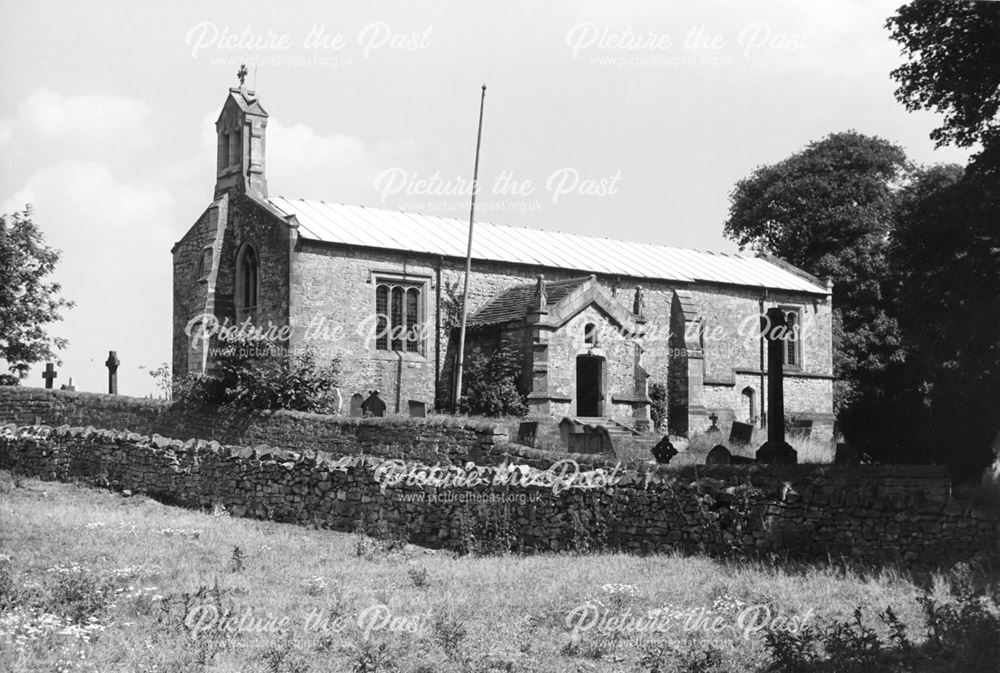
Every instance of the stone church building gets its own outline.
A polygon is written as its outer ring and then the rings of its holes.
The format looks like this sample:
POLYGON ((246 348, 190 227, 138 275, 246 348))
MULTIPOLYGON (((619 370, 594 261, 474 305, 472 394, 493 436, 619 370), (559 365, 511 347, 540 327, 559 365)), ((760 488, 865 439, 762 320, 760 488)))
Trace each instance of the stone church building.
MULTIPOLYGON (((522 364, 520 386, 534 415, 612 418, 643 430, 649 426, 649 387, 658 383, 667 389, 667 425, 672 433, 684 434, 707 427, 712 413, 724 421, 759 421, 766 396, 766 359, 759 329, 762 311, 780 306, 792 326, 784 343, 786 415, 813 421, 815 430, 828 435, 832 426, 831 286, 773 257, 714 253, 476 222, 470 283, 467 347, 493 348, 503 343, 516 350, 522 364)), ((457 342, 455 326, 464 273, 468 222, 418 214, 271 196, 265 178, 267 113, 252 90, 231 88, 216 124, 218 143, 216 182, 211 204, 173 248, 173 370, 176 377, 212 369, 213 349, 225 345, 218 325, 261 329, 280 353, 312 348, 319 358, 339 357, 344 400, 378 389, 390 413, 406 413, 411 400, 445 411, 451 407, 457 342)))

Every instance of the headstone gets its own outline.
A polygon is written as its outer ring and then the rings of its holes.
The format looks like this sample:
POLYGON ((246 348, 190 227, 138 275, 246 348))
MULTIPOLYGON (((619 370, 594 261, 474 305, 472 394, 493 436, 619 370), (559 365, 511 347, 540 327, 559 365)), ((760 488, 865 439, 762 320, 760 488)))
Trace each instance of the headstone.
POLYGON ((678 452, 671 442, 668 436, 663 436, 651 450, 655 460, 659 464, 667 464, 678 452))
POLYGON ((57 377, 57 373, 52 363, 47 363, 44 371, 42 377, 45 381, 45 389, 52 389, 53 385, 53 380, 57 377))
POLYGON ((772 464, 797 464, 797 452, 785 441, 783 383, 783 351, 785 347, 788 328, 784 313, 780 308, 772 308, 767 311, 766 318, 762 316, 761 327, 763 335, 767 342, 768 357, 767 420, 768 439, 758 450, 756 456, 759 462, 772 464))
POLYGON ((425 402, 412 400, 408 400, 408 411, 410 417, 421 418, 426 417, 426 406, 425 402))
POLYGON ((726 446, 720 444, 713 447, 706 456, 705 465, 727 465, 731 464, 732 455, 726 446))
POLYGON ((387 406, 385 402, 379 397, 379 391, 370 391, 369 397, 362 403, 361 408, 364 416, 369 417, 384 417, 387 406))
POLYGON ((565 417, 560 423, 560 435, 569 452, 574 453, 602 453, 614 455, 614 447, 608 430, 602 425, 588 425, 569 417, 565 417))
POLYGON ((67 384, 61 385, 60 389, 66 391, 75 391, 75 387, 73 384, 73 379, 74 378, 70 377, 67 384))
POLYGON ((753 429, 753 425, 739 422, 733 422, 729 439, 729 444, 741 444, 746 445, 750 443, 752 439, 753 429))
POLYGON ((525 446, 534 447, 535 445, 539 423, 538 421, 523 421, 519 423, 517 438, 517 443, 525 446))
POLYGON ((362 395, 358 393, 351 395, 349 412, 351 417, 363 417, 363 412, 362 407, 364 399, 362 395))
POLYGON ((804 438, 810 438, 813 424, 813 420, 807 420, 797 419, 789 422, 788 427, 788 434, 804 438))
POLYGON ((109 351, 109 355, 105 364, 108 369, 108 389, 109 394, 117 394, 117 371, 120 364, 120 360, 117 356, 116 351, 109 351))
POLYGON ((707 428, 706 433, 717 433, 721 431, 717 424, 719 416, 714 412, 709 415, 709 419, 711 422, 711 427, 707 428))

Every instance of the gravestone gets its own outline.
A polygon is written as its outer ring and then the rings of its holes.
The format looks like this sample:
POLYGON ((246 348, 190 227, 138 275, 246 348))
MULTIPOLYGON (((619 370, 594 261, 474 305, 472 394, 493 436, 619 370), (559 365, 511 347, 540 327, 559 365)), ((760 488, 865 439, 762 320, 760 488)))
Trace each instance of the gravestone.
POLYGON ((363 417, 363 412, 362 408, 363 402, 363 398, 361 394, 356 393, 351 396, 350 402, 349 413, 351 417, 363 417))
POLYGON ((117 371, 120 364, 120 360, 117 356, 116 351, 109 351, 109 356, 105 363, 105 364, 108 369, 108 390, 109 394, 117 394, 117 371))
POLYGON ((757 450, 756 457, 760 462, 771 464, 797 464, 797 453, 785 440, 783 381, 783 354, 789 329, 783 310, 776 307, 767 310, 766 316, 761 316, 761 332, 767 342, 767 379, 768 383, 767 396, 767 424, 768 440, 757 450))
POLYGON ((714 412, 709 415, 709 419, 711 422, 711 426, 706 429, 706 433, 717 433, 721 431, 717 424, 719 416, 714 412))
POLYGON ((706 456, 705 463, 707 465, 727 465, 731 464, 732 453, 725 446, 720 444, 713 447, 706 456))
POLYGON ((73 383, 73 379, 74 378, 70 377, 67 384, 61 385, 60 389, 66 391, 75 391, 75 387, 73 383))
POLYGON ((534 447, 536 442, 539 423, 538 421, 523 421, 519 424, 517 436, 517 443, 525 446, 534 447))
POLYGON ((740 444, 747 445, 752 441, 753 425, 739 422, 733 422, 731 429, 729 440, 729 444, 740 444))
POLYGON ((52 363, 47 363, 44 372, 42 373, 42 377, 45 381, 45 389, 52 389, 53 385, 53 380, 57 377, 57 373, 52 363))
POLYGON ((651 450, 655 460, 659 464, 667 464, 678 452, 670 441, 669 436, 663 436, 651 450))
POLYGON ((408 411, 410 417, 418 418, 422 418, 426 417, 426 405, 423 401, 408 400, 408 411))
POLYGON ((813 420, 807 420, 797 419, 789 421, 788 428, 788 434, 804 438, 810 438, 813 424, 813 420))
POLYGON ((560 435, 569 452, 574 453, 602 453, 614 455, 613 443, 607 429, 601 425, 594 425, 584 424, 569 417, 565 417, 560 423, 560 435))
POLYGON ((387 405, 379 396, 379 391, 370 391, 369 397, 360 406, 365 417, 384 417, 387 405))

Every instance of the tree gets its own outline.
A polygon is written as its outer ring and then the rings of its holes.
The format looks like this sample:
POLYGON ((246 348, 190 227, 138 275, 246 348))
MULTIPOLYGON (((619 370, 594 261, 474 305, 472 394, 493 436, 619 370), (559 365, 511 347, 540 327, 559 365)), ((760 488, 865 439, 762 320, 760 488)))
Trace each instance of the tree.
POLYGON ((1000 134, 1000 3, 963 0, 917 0, 899 8, 886 24, 892 38, 901 45, 902 53, 909 61, 892 71, 891 75, 899 84, 895 95, 910 111, 925 109, 945 113, 944 123, 930 134, 938 145, 953 143, 966 148, 980 142, 985 146, 995 144, 1000 134))
POLYGON ((47 325, 62 319, 61 311, 72 307, 74 303, 59 296, 62 286, 47 279, 53 271, 60 257, 60 252, 46 245, 42 231, 33 223, 30 205, 23 210, 9 215, 0 215, 0 357, 18 380, 25 378, 31 365, 48 360, 57 360, 54 350, 65 348, 68 342, 63 338, 49 336, 46 331, 47 325))
POLYGON ((896 317, 907 342, 906 368, 910 375, 901 388, 908 393, 914 435, 909 441, 927 457, 953 465, 958 476, 975 474, 990 461, 990 443, 1000 429, 1000 224, 1000 180, 995 176, 948 166, 926 170, 902 193, 888 256, 894 271, 887 288, 896 317))
POLYGON ((757 168, 750 176, 738 182, 730 197, 731 205, 724 233, 743 248, 748 247, 776 255, 820 278, 833 278, 834 373, 837 378, 835 402, 837 411, 858 404, 867 379, 880 374, 891 362, 899 358, 899 335, 894 321, 885 311, 881 280, 888 272, 885 250, 895 208, 898 186, 912 170, 902 148, 881 138, 849 131, 832 134, 777 164, 757 168))

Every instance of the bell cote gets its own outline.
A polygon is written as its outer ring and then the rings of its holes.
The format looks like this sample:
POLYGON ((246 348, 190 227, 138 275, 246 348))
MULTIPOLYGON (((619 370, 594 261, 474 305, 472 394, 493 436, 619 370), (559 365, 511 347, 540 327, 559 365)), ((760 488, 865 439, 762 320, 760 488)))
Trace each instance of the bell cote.
POLYGON ((247 194, 263 199, 268 198, 265 174, 265 134, 268 116, 253 91, 241 86, 228 89, 229 93, 216 124, 217 138, 217 167, 214 200, 226 192, 247 194))

